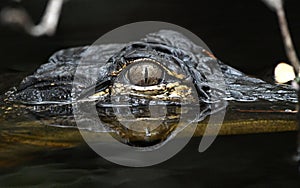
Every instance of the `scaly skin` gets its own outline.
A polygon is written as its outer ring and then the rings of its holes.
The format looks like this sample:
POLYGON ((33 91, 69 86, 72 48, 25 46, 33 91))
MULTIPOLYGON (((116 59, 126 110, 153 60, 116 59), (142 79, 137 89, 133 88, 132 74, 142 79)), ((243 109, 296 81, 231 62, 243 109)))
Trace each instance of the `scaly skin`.
MULTIPOLYGON (((96 101, 98 114, 112 125, 110 129, 113 135, 121 140, 126 138, 130 142, 143 139, 145 133, 124 132, 124 128, 117 124, 114 117, 109 116, 107 105, 111 105, 111 96, 117 96, 124 93, 130 97, 127 102, 140 104, 142 102, 148 103, 157 100, 162 101, 167 104, 178 105, 185 103, 197 101, 201 107, 199 112, 201 120, 209 117, 209 115, 219 110, 211 111, 211 104, 218 103, 218 99, 229 101, 229 108, 220 133, 222 135, 285 131, 297 130, 294 115, 288 112, 273 116, 273 112, 265 113, 242 113, 239 106, 235 109, 231 108, 238 103, 245 109, 259 112, 260 108, 253 108, 263 101, 271 101, 266 104, 268 112, 274 104, 278 106, 287 105, 279 110, 293 109, 297 98, 294 91, 288 86, 281 86, 269 84, 259 79, 250 77, 231 67, 222 63, 206 49, 198 46, 181 34, 173 31, 162 30, 156 33, 151 33, 141 40, 127 44, 111 44, 88 47, 81 47, 63 50, 56 53, 32 75, 25 78, 18 87, 7 92, 2 107, 2 120, 29 116, 41 121, 47 125, 57 125, 71 128, 76 126, 73 116, 72 104, 76 101, 96 101), (133 84, 126 80, 126 73, 133 65, 143 61, 149 59, 164 72, 164 80, 160 83, 145 87, 133 84), (95 79, 77 80, 73 81, 75 72, 78 66, 83 66, 83 71, 78 74, 83 76, 95 71, 95 79), (194 83, 198 99, 190 95, 190 86, 188 82, 194 83), (95 53, 99 61, 104 63, 100 65, 87 60, 95 58, 95 53), (95 84, 95 92, 89 89, 95 84), (222 80, 226 85, 227 89, 221 85, 222 80), (88 53, 92 55, 88 57, 83 57, 88 53), (242 114, 250 114, 242 118, 242 114), (185 100, 177 100, 178 97, 185 100), (85 64, 81 64, 84 60, 85 64)), ((17 143, 21 146, 33 146, 51 148, 59 148, 72 147, 81 143, 77 129, 67 129, 42 125, 37 121, 24 121, 13 122, 13 126, 6 120, 1 127, 1 152, 6 154, 2 156, 9 156, 15 152, 11 143, 17 143)), ((155 142, 159 137, 162 143, 177 128, 173 125, 154 130, 149 140, 155 142)), ((199 122, 195 135, 200 137, 205 129, 206 121, 199 122)), ((131 109, 140 117, 144 115, 134 108, 131 109)), ((218 107, 219 108, 226 108, 226 102, 218 107)), ((169 119, 173 118, 174 114, 170 114, 169 119)), ((104 135, 107 133, 98 133, 104 135)))

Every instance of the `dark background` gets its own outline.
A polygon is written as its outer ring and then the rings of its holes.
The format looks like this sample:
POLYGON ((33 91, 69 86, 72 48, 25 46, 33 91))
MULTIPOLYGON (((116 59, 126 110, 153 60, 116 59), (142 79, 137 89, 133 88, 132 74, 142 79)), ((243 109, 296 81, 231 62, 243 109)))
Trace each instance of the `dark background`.
MULTIPOLYGON (((224 62, 239 69, 248 74, 259 76, 270 72, 279 61, 287 61, 284 51, 279 28, 277 22, 276 14, 270 10, 259 0, 250 0, 246 1, 234 0, 219 1, 215 0, 204 1, 178 0, 133 0, 129 1, 109 0, 70 0, 64 4, 61 17, 56 35, 51 37, 40 37, 36 38, 25 34, 22 30, 1 25, 0 30, 0 36, 1 72, 15 71, 28 72, 32 72, 41 64, 45 63, 50 55, 59 49, 76 46, 84 45, 93 43, 98 37, 115 28, 132 22, 153 20, 169 22, 184 27, 193 32, 206 42, 215 55, 224 62)), ((296 48, 299 49, 300 35, 296 35, 300 30, 299 0, 285 0, 285 6, 290 28, 296 48)), ((46 5, 47 0, 25 0, 20 3, 29 13, 35 22, 38 23, 46 5)), ((0 8, 13 5, 12 1, 5 1, 1 0, 0 8)))

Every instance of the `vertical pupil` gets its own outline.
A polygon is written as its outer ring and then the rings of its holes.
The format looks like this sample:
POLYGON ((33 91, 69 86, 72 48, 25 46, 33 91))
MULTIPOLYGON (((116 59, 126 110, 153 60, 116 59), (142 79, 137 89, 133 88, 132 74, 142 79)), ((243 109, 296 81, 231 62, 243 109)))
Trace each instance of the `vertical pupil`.
POLYGON ((145 68, 145 74, 144 72, 145 79, 145 83, 148 83, 148 70, 146 66, 145 68))

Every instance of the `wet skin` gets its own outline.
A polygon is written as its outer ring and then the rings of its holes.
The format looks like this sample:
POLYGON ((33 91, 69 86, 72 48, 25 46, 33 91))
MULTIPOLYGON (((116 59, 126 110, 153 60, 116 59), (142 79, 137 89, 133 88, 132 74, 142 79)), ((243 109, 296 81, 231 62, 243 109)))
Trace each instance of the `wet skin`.
POLYGON ((44 64, 32 75, 25 78, 18 87, 14 88, 6 93, 4 111, 9 111, 9 115, 24 114, 33 116, 49 125, 57 125, 67 127, 75 127, 72 105, 76 102, 81 102, 85 103, 96 102, 97 112, 101 120, 106 123, 106 130, 121 142, 132 145, 144 146, 153 145, 162 142, 174 133, 184 105, 197 104, 200 109, 193 121, 200 121, 226 107, 229 101, 243 102, 276 101, 292 104, 297 100, 294 92, 290 87, 269 84, 259 79, 250 77, 231 67, 222 63, 211 52, 197 45, 178 32, 167 30, 162 30, 155 33, 151 33, 139 41, 126 44, 112 44, 73 48, 59 51, 50 58, 48 63, 44 64), (123 119, 128 119, 133 113, 136 124, 132 127, 125 127, 114 113, 116 108, 123 111, 116 103, 121 104, 129 105, 130 114, 123 114, 123 119), (166 112, 166 116, 153 116, 148 106, 158 106, 158 109, 164 109, 160 106, 166 106, 162 113, 166 112), (145 122, 153 122, 163 120, 159 127, 143 126, 145 122))

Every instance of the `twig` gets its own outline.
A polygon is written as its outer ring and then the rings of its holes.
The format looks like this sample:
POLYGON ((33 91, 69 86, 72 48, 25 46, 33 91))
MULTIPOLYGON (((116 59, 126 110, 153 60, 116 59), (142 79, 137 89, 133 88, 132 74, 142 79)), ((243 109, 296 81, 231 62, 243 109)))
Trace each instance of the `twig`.
POLYGON ((283 6, 283 1, 281 0, 262 0, 273 10, 275 10, 278 17, 279 24, 281 31, 285 47, 285 50, 288 58, 293 66, 297 72, 298 75, 300 72, 300 65, 299 60, 296 53, 291 37, 288 27, 287 18, 286 20, 285 12, 283 6))
POLYGON ((33 21, 24 9, 8 8, 3 9, 1 12, 1 19, 4 23, 15 24, 19 25, 24 28, 25 31, 33 36, 52 35, 55 33, 60 15, 62 7, 64 0, 49 0, 44 14, 42 18, 40 23, 38 25, 34 25, 33 21))

